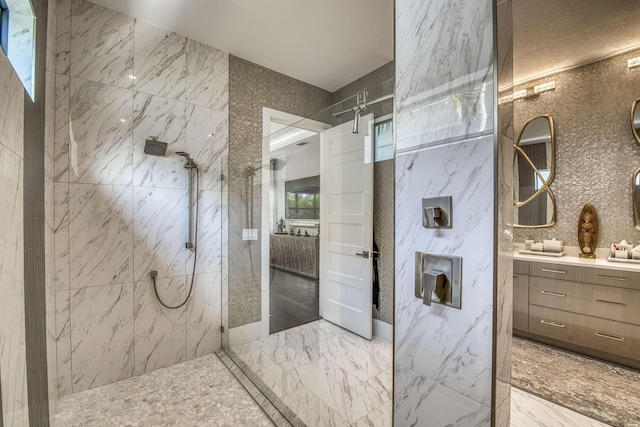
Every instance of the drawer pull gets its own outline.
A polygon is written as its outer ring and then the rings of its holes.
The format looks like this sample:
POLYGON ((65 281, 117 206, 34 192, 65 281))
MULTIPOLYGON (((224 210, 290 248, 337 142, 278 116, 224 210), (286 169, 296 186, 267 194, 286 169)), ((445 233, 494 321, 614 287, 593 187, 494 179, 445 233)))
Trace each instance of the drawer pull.
POLYGON ((610 304, 622 306, 624 306, 627 304, 617 302, 604 300, 600 299, 596 299, 596 302, 598 302, 610 304))
POLYGON ((542 268, 541 271, 546 272, 562 274, 566 274, 567 273, 566 271, 550 269, 542 268))
POLYGON ((621 281, 626 281, 627 279, 623 277, 612 276, 606 275, 602 275, 598 274, 597 277, 605 279, 621 281))
POLYGON ((560 328, 564 328, 566 326, 563 324, 558 323, 550 321, 548 321, 543 319, 539 321, 541 323, 552 326, 560 328))
POLYGON ((560 297, 566 297, 566 294, 564 294, 548 291, 543 290, 539 292, 542 294, 549 295, 560 297))
POLYGON ((624 337, 615 336, 604 333, 602 333, 597 331, 596 330, 595 335, 601 337, 618 341, 622 342, 624 341, 624 337))

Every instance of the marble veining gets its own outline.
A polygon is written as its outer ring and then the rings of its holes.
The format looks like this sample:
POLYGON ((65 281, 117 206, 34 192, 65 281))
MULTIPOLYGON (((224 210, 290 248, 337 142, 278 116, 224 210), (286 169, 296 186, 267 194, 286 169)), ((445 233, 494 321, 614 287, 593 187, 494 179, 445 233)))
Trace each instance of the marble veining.
POLYGON ((70 288, 96 286, 133 281, 133 235, 132 218, 133 190, 129 187, 102 185, 70 184, 69 201, 70 268, 70 288))
POLYGON ((56 90, 55 95, 54 142, 53 157, 54 155, 54 180, 57 182, 68 182, 69 176, 69 126, 70 122, 69 117, 69 103, 70 79, 68 75, 56 74, 55 79, 56 90))
MULTIPOLYGON (((186 311, 185 307, 173 310, 162 307, 157 300, 150 280, 135 282, 134 289, 135 372, 136 375, 172 365, 186 360, 186 311)), ((173 306, 180 304, 186 296, 187 289, 186 276, 156 279, 158 292, 166 304, 173 306)))
POLYGON ((130 185, 133 177, 132 140, 132 91, 76 78, 71 78, 69 126, 70 181, 82 183, 99 184, 130 185))
POLYGON ((134 19, 114 11, 84 0, 71 0, 70 35, 70 75, 95 82, 112 85, 122 88, 131 88, 133 83, 133 73, 134 19))
POLYGON ((192 296, 186 306, 187 316, 187 337, 186 350, 188 360, 218 351, 221 345, 221 276, 219 271, 214 273, 196 274, 192 296))
POLYGON ((367 340, 326 321, 320 320, 276 333, 266 338, 234 347, 230 350, 245 364, 247 370, 267 387, 266 394, 272 394, 300 419, 309 425, 341 426, 346 425, 391 425, 392 353, 391 344, 376 339, 367 340))
POLYGON ((28 407, 26 353, 24 295, 1 296, 0 299, 0 349, 0 380, 2 384, 2 404, 5 426, 20 426, 25 425, 26 418, 25 413, 28 407))
POLYGON ((56 32, 56 57, 55 72, 61 74, 69 74, 69 66, 71 46, 71 4, 72 0, 56 0, 57 5, 56 32))
POLYGON ((72 385, 74 393, 103 385, 132 376, 134 371, 134 322, 132 309, 133 303, 133 283, 76 289, 71 292, 71 341, 72 385))
POLYGON ((489 405, 491 397, 491 378, 493 295, 493 170, 484 166, 492 163, 493 137, 484 137, 480 139, 432 148, 413 154, 397 156, 396 185, 396 361, 422 375, 485 405, 489 405), (462 309, 458 310, 437 305, 427 306, 414 296, 415 250, 462 256, 462 309), (449 195, 453 196, 454 228, 445 230, 432 230, 421 227, 421 198, 434 195, 449 195))
POLYGON ((186 102, 220 111, 228 112, 229 96, 229 56, 226 52, 188 38, 186 48, 186 102))
POLYGON ((0 55, 0 73, 3 77, 0 86, 0 120, 0 144, 7 148, 19 157, 23 157, 24 110, 23 104, 24 102, 23 97, 24 90, 22 84, 5 55, 0 55))
POLYGON ((396 151, 400 153, 418 146, 427 146, 445 143, 452 139, 464 139, 468 136, 493 132, 493 52, 492 9, 490 1, 445 1, 415 2, 404 0, 396 4, 396 46, 396 103, 397 125, 395 130, 397 142, 396 151), (465 31, 457 30, 465 27, 465 31))
POLYGON ((185 264, 186 255, 188 251, 185 247, 186 237, 185 226, 186 222, 185 213, 186 209, 185 190, 180 190, 157 188, 133 188, 133 203, 134 207, 133 216, 133 276, 135 281, 148 279, 150 271, 157 271, 159 278, 166 278, 182 276, 186 275, 185 264), (163 206, 161 214, 157 211, 159 206, 163 206))
POLYGON ((71 358, 72 353, 71 348, 71 303, 69 290, 63 290, 61 291, 56 291, 56 315, 55 327, 57 367, 57 392, 59 398, 73 393, 71 358))
POLYGON ((184 103, 160 97, 137 92, 134 96, 133 143, 133 180, 134 186, 151 187, 186 188, 186 173, 184 167, 184 160, 175 154, 178 151, 186 151, 186 141, 186 112, 184 103), (153 156, 144 153, 144 147, 145 141, 154 136, 160 141, 168 144, 166 153, 164 157, 153 156))
POLYGON ((200 190, 221 190, 221 163, 222 157, 228 154, 228 147, 229 125, 228 113, 218 111, 196 105, 188 105, 186 115, 187 122, 186 127, 186 150, 199 166, 200 180, 200 190))
POLYGON ((138 91, 167 98, 184 101, 185 97, 186 51, 186 37, 158 27, 137 19, 134 28, 134 61, 135 89, 138 91))
POLYGON ((0 145, 0 218, 2 218, 0 229, 0 276, 3 280, 0 284, 0 297, 9 296, 23 295, 24 279, 23 204, 23 160, 3 145, 0 145))
MULTIPOLYGON (((196 273, 199 274, 215 272, 220 272, 222 268, 221 261, 222 263, 222 243, 221 226, 222 196, 220 192, 216 191, 200 191, 198 201, 199 205, 198 210, 199 215, 198 220, 197 253, 196 273)), ((187 264, 187 274, 191 274, 193 270, 193 253, 189 251, 186 258, 187 264)), ((195 216, 195 202, 193 211, 195 216)))

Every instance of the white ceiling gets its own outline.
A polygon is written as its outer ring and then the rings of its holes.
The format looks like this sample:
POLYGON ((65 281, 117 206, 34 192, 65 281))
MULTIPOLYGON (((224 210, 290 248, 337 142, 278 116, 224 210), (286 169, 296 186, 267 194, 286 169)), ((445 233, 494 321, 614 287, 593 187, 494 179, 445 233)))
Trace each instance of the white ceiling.
POLYGON ((554 72, 587 64, 636 47, 640 47, 640 32, 638 28, 640 21, 640 1, 636 0, 513 0, 514 42, 514 79, 516 83, 554 72))
MULTIPOLYGON (((394 53, 394 0, 261 0, 90 0, 96 3, 219 48, 242 58, 332 92, 392 60, 394 53)), ((514 82, 521 82, 562 70, 586 64, 640 46, 640 0, 513 0, 514 44, 514 82)))
POLYGON ((332 92, 387 63, 393 59, 394 51, 393 40, 394 0, 200 0, 90 0, 95 3, 216 47, 234 55, 332 92))

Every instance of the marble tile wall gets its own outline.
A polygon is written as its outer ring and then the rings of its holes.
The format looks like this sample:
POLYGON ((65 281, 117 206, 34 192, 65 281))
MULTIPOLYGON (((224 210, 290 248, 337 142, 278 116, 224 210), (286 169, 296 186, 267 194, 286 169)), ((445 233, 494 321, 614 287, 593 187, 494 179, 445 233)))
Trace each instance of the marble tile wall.
MULTIPOLYGON (((516 86, 515 90, 550 81, 556 81, 556 89, 545 93, 536 99, 514 101, 514 108, 516 139, 520 134, 527 119, 548 113, 554 118, 556 143, 556 174, 551 186, 557 201, 557 221, 555 227, 536 229, 516 228, 515 233, 516 243, 529 238, 541 240, 555 237, 572 246, 578 246, 576 224, 584 204, 591 203, 598 213, 599 229, 598 247, 605 247, 624 239, 636 246, 640 241, 640 234, 634 225, 632 189, 632 177, 639 165, 640 147, 633 136, 630 123, 631 104, 640 96, 640 68, 627 69, 627 61, 640 55, 640 50, 636 50, 578 68, 559 73, 522 85, 516 86)), ((514 36, 522 40, 524 35, 515 32, 514 36)))
POLYGON ((416 2, 401 0, 396 2, 396 181, 395 245, 396 249, 394 421, 396 425, 491 425, 494 388, 494 312, 497 304, 496 283, 508 287, 507 280, 497 279, 499 270, 496 260, 497 221, 502 219, 497 194, 498 166, 498 138, 494 129, 496 82, 493 1, 446 1, 416 2), (415 251, 462 256, 462 309, 458 310, 438 305, 427 306, 414 296, 415 251), (421 198, 452 195, 453 226, 449 229, 427 229, 422 226, 421 198))
POLYGON ((2 398, 0 414, 4 426, 28 425, 28 413, 24 295, 24 236, 23 213, 24 200, 23 193, 23 163, 24 90, 21 82, 4 53, 0 53, 0 216, 2 220, 0 224, 0 382, 2 389, 2 398))
POLYGON ((57 391, 61 397, 214 352, 220 348, 222 261, 222 201, 221 160, 228 152, 228 82, 229 56, 225 52, 83 0, 57 0, 55 60, 51 61, 55 116, 50 130, 54 137, 48 148, 52 158, 53 220, 55 265, 52 269, 55 315, 49 330, 56 339, 57 391), (173 311, 158 304, 148 272, 157 271, 157 289, 166 304, 177 305, 188 295, 193 273, 194 252, 185 249, 187 217, 187 172, 177 151, 187 151, 199 166, 199 187, 193 189, 193 207, 198 209, 197 260, 191 298, 186 305, 173 311), (168 145, 165 158, 143 154, 145 140, 153 135, 168 145))

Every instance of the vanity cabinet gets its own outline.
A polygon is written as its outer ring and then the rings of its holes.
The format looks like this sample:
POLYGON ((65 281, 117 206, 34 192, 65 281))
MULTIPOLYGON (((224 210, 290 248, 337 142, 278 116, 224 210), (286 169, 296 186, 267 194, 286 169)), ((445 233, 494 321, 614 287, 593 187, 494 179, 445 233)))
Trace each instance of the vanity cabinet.
POLYGON ((619 270, 585 266, 517 260, 514 264, 514 333, 529 338, 640 369, 640 272, 619 270), (523 319, 523 309, 525 297, 528 305, 527 309, 528 321, 526 326, 523 319), (525 291, 524 271, 528 271, 525 291))

